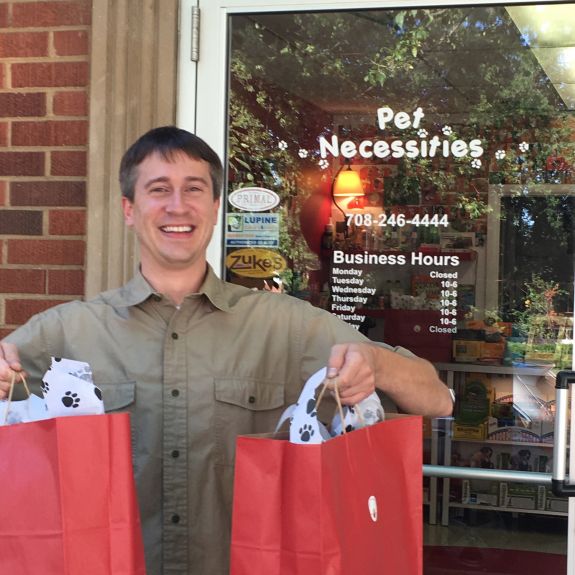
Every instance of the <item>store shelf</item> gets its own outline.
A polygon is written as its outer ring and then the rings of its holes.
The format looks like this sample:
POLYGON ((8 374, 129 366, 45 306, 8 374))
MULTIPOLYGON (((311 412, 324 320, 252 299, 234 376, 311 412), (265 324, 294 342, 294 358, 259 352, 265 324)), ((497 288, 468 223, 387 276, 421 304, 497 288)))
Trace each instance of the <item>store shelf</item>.
POLYGON ((553 444, 542 442, 531 442, 511 441, 513 440, 505 441, 500 440, 480 439, 454 438, 450 438, 452 443, 458 442, 471 443, 483 444, 502 445, 509 445, 518 447, 535 447, 533 448, 541 447, 546 448, 553 449, 553 444))
POLYGON ((521 366, 508 366, 466 363, 446 363, 438 362, 434 364, 437 370, 456 373, 475 373, 511 375, 515 374, 520 375, 526 375, 543 376, 550 372, 550 366, 531 366, 527 367, 521 366))
MULTIPOLYGON (((466 427, 462 420, 457 421, 457 416, 444 431, 442 447, 443 465, 459 465, 469 467, 477 457, 486 457, 486 463, 496 466, 489 469, 501 470, 510 469, 510 465, 525 463, 527 469, 539 470, 543 464, 547 467, 552 459, 553 443, 529 440, 521 441, 519 435, 514 439, 488 439, 488 419, 496 417, 491 413, 491 402, 508 397, 512 393, 514 402, 525 400, 521 393, 524 386, 528 386, 529 394, 540 393, 541 405, 545 405, 549 400, 548 394, 554 390, 554 386, 547 376, 549 372, 548 366, 503 366, 466 363, 440 363, 434 364, 448 386, 459 391, 459 401, 464 402, 469 401, 465 391, 467 382, 477 386, 483 382, 491 398, 485 421, 470 425, 469 437, 453 437, 453 429, 461 430, 466 427), (483 453, 483 446, 491 447, 491 451, 483 453), (486 426, 481 436, 481 426, 486 426), (521 461, 519 457, 526 457, 525 462, 521 461), (527 453, 520 456, 522 450, 527 453), (514 378, 521 375, 521 379, 514 378)), ((487 500, 483 503, 462 503, 466 498, 454 496, 459 487, 447 478, 442 481, 441 521, 442 525, 448 525, 450 512, 453 508, 522 513, 560 517, 567 516, 567 512, 545 509, 527 509, 509 506, 494 505, 495 501, 487 500)), ((492 495, 495 488, 495 480, 486 473, 485 478, 475 485, 476 495, 492 495)), ((543 438, 542 429, 525 428, 543 438)), ((497 428, 514 430, 520 423, 510 424, 510 428, 502 427, 497 428)), ((531 413, 535 424, 539 421, 537 414, 531 413)), ((531 471, 529 475, 537 475, 538 471, 531 471)), ((512 417, 511 410, 505 417, 512 417)), ((480 466, 473 469, 481 472, 480 466)))
POLYGON ((566 517, 569 515, 565 512, 531 509, 526 509, 509 507, 493 506, 481 504, 466 504, 449 502, 449 508, 471 509, 489 511, 498 511, 520 513, 566 517))

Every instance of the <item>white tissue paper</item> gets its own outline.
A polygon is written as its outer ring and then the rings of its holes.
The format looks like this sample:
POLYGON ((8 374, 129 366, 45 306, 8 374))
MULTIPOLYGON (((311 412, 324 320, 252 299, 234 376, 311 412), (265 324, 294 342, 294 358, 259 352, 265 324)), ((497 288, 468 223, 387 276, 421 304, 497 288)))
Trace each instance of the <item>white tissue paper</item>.
MULTIPOLYGON (((298 444, 318 444, 343 433, 339 412, 335 414, 329 429, 317 419, 316 404, 316 389, 321 387, 326 377, 327 369, 322 368, 308 379, 295 405, 289 406, 283 413, 277 426, 276 430, 282 426, 286 419, 290 418, 290 442, 298 444)), ((343 406, 345 430, 349 432, 367 425, 371 425, 384 420, 384 408, 375 392, 354 406, 343 406)))
POLYGON ((105 413, 101 390, 93 384, 91 368, 88 363, 61 358, 51 358, 51 366, 42 378, 42 389, 43 399, 32 393, 26 400, 18 401, 12 401, 9 406, 7 400, 0 401, 0 425, 18 423, 23 423, 50 418, 73 415, 97 415, 105 413))

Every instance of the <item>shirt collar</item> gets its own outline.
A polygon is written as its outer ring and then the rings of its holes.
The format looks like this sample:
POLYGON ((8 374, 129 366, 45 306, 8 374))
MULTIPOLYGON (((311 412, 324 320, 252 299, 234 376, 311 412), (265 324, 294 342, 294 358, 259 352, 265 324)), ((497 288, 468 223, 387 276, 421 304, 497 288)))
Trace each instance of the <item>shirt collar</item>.
MULTIPOLYGON (((124 306, 128 307, 138 305, 154 295, 160 295, 153 288, 138 269, 133 278, 123 286, 117 290, 104 294, 105 298, 111 305, 120 307, 124 306)), ((222 311, 231 311, 229 299, 226 295, 225 282, 217 277, 210 265, 208 265, 206 275, 198 293, 205 295, 212 305, 222 311)))

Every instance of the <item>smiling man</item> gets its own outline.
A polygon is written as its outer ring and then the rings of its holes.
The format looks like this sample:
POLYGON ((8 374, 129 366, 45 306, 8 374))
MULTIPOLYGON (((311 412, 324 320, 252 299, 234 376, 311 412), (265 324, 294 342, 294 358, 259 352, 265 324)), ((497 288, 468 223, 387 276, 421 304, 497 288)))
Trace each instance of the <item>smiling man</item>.
POLYGON ((122 159, 120 174, 125 222, 134 229, 140 250, 141 268, 125 286, 103 293, 88 302, 71 302, 40 313, 0 343, 0 399, 7 395, 12 372, 25 370, 37 387, 53 356, 90 362, 95 384, 102 390, 107 411, 128 410, 132 415, 134 464, 149 574, 227 574, 230 532, 235 440, 238 435, 272 431, 285 406, 295 403, 306 378, 327 364, 329 378, 337 377, 343 403, 355 404, 378 388, 383 393, 385 409, 435 416, 450 415, 453 403, 445 385, 439 380, 432 365, 399 348, 373 343, 330 313, 283 294, 252 290, 220 280, 206 262, 206 252, 218 215, 224 173, 219 158, 205 142, 186 131, 171 126, 152 129, 131 146, 122 159))

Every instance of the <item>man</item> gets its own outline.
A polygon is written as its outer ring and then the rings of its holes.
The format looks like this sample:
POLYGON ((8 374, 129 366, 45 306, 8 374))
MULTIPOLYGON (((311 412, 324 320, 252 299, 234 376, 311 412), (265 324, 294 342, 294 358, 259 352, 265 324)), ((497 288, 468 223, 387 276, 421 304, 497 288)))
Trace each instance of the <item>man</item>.
POLYGON ((403 411, 439 416, 451 413, 451 398, 430 364, 406 352, 373 343, 331 314, 291 297, 263 291, 254 291, 219 280, 206 262, 206 252, 218 215, 224 173, 218 155, 198 137, 174 127, 163 127, 149 131, 130 147, 121 161, 120 176, 125 222, 136 232, 141 258, 140 270, 126 286, 101 294, 91 302, 70 302, 37 315, 0 343, 0 398, 6 396, 13 371, 25 370, 32 381, 39 381, 53 356, 85 361, 91 364, 95 383, 102 390, 107 411, 126 409, 132 414, 134 458, 149 575, 184 573, 219 575, 227 573, 235 439, 240 434, 272 431, 284 406, 295 402, 307 377, 327 364, 329 378, 337 377, 343 402, 354 405, 377 388, 403 411))

